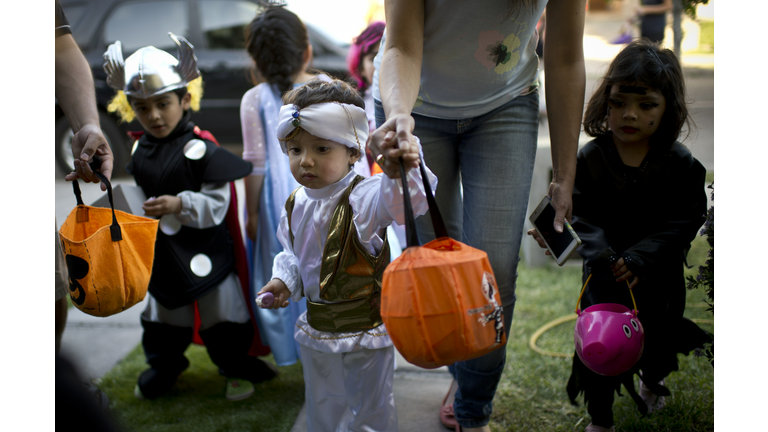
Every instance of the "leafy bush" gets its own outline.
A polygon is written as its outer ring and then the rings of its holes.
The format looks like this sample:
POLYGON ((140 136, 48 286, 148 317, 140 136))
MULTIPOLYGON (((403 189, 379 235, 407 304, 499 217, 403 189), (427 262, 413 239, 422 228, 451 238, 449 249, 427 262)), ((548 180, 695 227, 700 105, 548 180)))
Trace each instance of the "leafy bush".
MULTIPOLYGON (((688 289, 693 289, 704 288, 709 300, 705 302, 710 306, 706 310, 714 313, 714 205, 712 205, 708 211, 706 220, 700 234, 705 237, 710 248, 708 253, 708 257, 704 265, 699 266, 699 272, 696 277, 690 276, 687 277, 687 285, 688 289)), ((714 367, 714 343, 707 344, 702 355, 706 355, 714 367)), ((711 198, 714 203, 714 182, 707 187, 712 190, 711 194, 711 198)))

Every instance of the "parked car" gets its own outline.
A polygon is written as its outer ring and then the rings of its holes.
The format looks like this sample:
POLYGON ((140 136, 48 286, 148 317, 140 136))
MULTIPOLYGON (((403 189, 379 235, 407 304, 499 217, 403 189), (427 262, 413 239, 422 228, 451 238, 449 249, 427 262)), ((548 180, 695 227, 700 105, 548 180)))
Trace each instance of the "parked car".
MULTIPOLYGON (((115 93, 106 83, 103 55, 109 44, 121 40, 124 59, 141 47, 152 45, 176 56, 176 47, 167 35, 169 31, 183 36, 193 44, 204 83, 204 93, 200 111, 193 114, 193 121, 203 129, 210 130, 221 144, 242 144, 239 110, 241 98, 254 84, 251 80, 252 61, 244 50, 244 28, 261 9, 256 0, 61 0, 61 4, 73 30, 73 36, 90 65, 93 73, 101 127, 115 155, 115 177, 126 173, 124 168, 129 159, 132 142, 127 138, 126 130, 142 130, 137 121, 128 124, 120 123, 117 116, 106 112, 106 106, 115 93)), ((337 44, 312 25, 307 25, 310 42, 313 48, 314 60, 311 67, 325 72, 334 77, 347 77, 345 58, 348 47, 337 44)), ((74 163, 71 148, 72 131, 62 110, 56 103, 56 164, 63 172, 70 172, 74 163)))

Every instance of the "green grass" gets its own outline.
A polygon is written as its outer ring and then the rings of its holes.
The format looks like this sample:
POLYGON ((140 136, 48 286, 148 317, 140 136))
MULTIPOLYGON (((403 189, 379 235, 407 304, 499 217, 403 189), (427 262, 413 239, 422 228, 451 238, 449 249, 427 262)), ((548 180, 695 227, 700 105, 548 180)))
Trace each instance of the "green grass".
MULTIPOLYGON (((203 347, 192 345, 185 351, 191 365, 179 378, 169 394, 151 401, 135 399, 133 393, 139 374, 148 367, 140 344, 122 361, 101 380, 99 388, 107 394, 110 400, 110 410, 125 431, 290 431, 304 402, 304 385, 301 364, 278 368, 281 374, 273 380, 255 385, 256 393, 246 400, 231 402, 224 398, 225 378, 219 375, 217 367, 212 363, 203 347)), ((264 361, 273 361, 270 355, 264 361)))
MULTIPOLYGON (((110 397, 110 408, 126 431, 290 431, 304 401, 304 383, 300 364, 280 368, 281 375, 272 381, 256 385, 256 394, 244 401, 230 402, 224 399, 225 380, 200 346, 190 346, 186 354, 192 364, 180 377, 170 394, 153 401, 137 400, 132 393, 139 375, 146 367, 142 347, 138 347, 103 378, 99 386, 110 397)), ((540 355, 528 347, 529 338, 538 328, 559 317, 573 313, 581 285, 579 266, 526 268, 522 262, 519 267, 518 296, 508 347, 507 364, 495 398, 491 426, 494 431, 581 431, 591 422, 580 397, 578 406, 571 405, 565 392, 565 385, 570 374, 571 359, 540 355)), ((642 419, 632 399, 622 390, 623 397, 617 397, 614 406, 616 429, 623 431, 714 431, 714 370, 705 358, 680 355, 680 370, 670 375, 665 382, 672 392, 665 410, 642 419)), ((573 320, 542 334, 537 343, 542 349, 563 353, 573 353, 573 320)), ((689 291, 686 317, 713 320, 712 314, 704 310, 704 292, 689 291)), ((697 266, 704 263, 708 247, 703 238, 697 237, 689 254, 689 261, 694 267, 685 274, 696 274, 697 266)), ((699 324, 706 329, 714 333, 714 324, 699 324)))
POLYGON ((698 52, 705 53, 714 53, 714 20, 699 20, 700 30, 700 46, 698 52))
MULTIPOLYGON (((571 405, 565 391, 565 386, 570 375, 572 360, 568 358, 559 358, 538 354, 528 347, 529 338, 538 328, 555 319, 573 313, 581 284, 579 267, 552 267, 529 269, 520 263, 517 298, 508 350, 507 365, 496 395, 491 423, 493 431, 581 431, 589 424, 590 418, 580 396, 578 406, 571 405)), ((665 382, 672 393, 665 410, 642 419, 632 399, 622 390, 623 397, 615 397, 614 412, 616 429, 623 431, 714 431, 714 370, 706 358, 679 355, 680 371, 671 374, 665 382)), ((546 332, 538 339, 537 346, 545 350, 562 353, 573 353, 573 321, 569 321, 546 332)), ((704 292, 688 291, 686 317, 713 320, 712 314, 706 311, 702 301, 705 297, 704 292)), ((697 237, 689 255, 689 261, 694 267, 685 274, 695 274, 698 265, 704 263, 708 247, 703 238, 697 237)), ((714 333, 713 324, 699 324, 705 329, 714 333)))

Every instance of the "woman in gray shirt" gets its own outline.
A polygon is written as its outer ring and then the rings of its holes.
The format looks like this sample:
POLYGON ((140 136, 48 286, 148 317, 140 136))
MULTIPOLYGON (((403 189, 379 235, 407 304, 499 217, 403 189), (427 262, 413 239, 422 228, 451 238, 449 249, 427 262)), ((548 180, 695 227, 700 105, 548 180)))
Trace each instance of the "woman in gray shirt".
MULTIPOLYGON (((421 139, 425 161, 441 181, 435 197, 451 236, 487 252, 499 285, 507 332, 512 319, 519 253, 538 139, 538 68, 536 23, 547 6, 547 32, 546 45, 547 103, 552 147, 553 179, 548 192, 556 211, 555 229, 562 232, 564 217, 569 220, 585 85, 585 73, 582 43, 586 0, 538 0, 465 2, 461 0, 388 0, 386 6, 387 30, 375 62, 376 70, 373 87, 378 133, 394 132, 392 138, 401 142, 415 135, 421 139)), ((487 431, 495 391, 504 368, 506 351, 505 346, 479 358, 454 364, 449 369, 458 383, 454 404, 443 408, 441 419, 446 426, 487 431)), ((398 173, 399 149, 387 150, 378 160, 384 171, 398 173)), ((422 217, 416 220, 421 242, 435 238, 428 218, 422 217)), ((382 153, 378 148, 372 148, 375 157, 382 153)))

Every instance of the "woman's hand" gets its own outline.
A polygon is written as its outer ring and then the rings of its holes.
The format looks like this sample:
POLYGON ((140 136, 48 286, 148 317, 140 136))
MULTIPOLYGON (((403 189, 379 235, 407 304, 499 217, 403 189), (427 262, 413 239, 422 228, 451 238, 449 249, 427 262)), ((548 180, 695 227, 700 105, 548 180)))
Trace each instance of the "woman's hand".
POLYGON ((639 282, 639 278, 633 274, 631 270, 627 266, 625 262, 624 258, 620 258, 616 263, 612 265, 612 269, 616 278, 617 276, 616 282, 620 282, 625 281, 632 279, 629 285, 630 289, 634 288, 639 282))
POLYGON ((572 213, 572 204, 573 184, 566 181, 558 182, 553 181, 550 185, 548 192, 552 205, 556 212, 556 216, 553 225, 556 232, 561 233, 563 232, 565 220, 571 221, 572 213))
POLYGON ((274 300, 269 308, 272 309, 286 308, 289 304, 290 292, 284 282, 279 279, 271 279, 257 294, 257 296, 266 292, 271 292, 274 296, 274 300))
MULTIPOLYGON (((86 182, 92 182, 96 183, 100 182, 99 178, 95 175, 88 164, 93 158, 93 156, 98 156, 101 160, 101 165, 99 171, 110 181, 113 169, 114 159, 111 149, 98 125, 92 124, 86 124, 72 137, 72 150, 74 158, 73 166, 75 170, 66 176, 65 180, 70 181, 81 179, 86 182)), ((106 185, 102 183, 101 189, 106 192, 106 185)))
POLYGON ((419 155, 419 148, 412 133, 415 124, 413 118, 409 115, 395 115, 390 118, 370 135, 367 145, 375 159, 386 175, 393 179, 400 178, 399 159, 402 158, 405 164, 406 171, 412 168, 418 168, 420 162, 419 155))
POLYGON ((161 216, 167 214, 180 214, 182 207, 181 199, 177 196, 169 195, 163 195, 156 198, 151 198, 144 202, 142 207, 146 216, 161 216))

